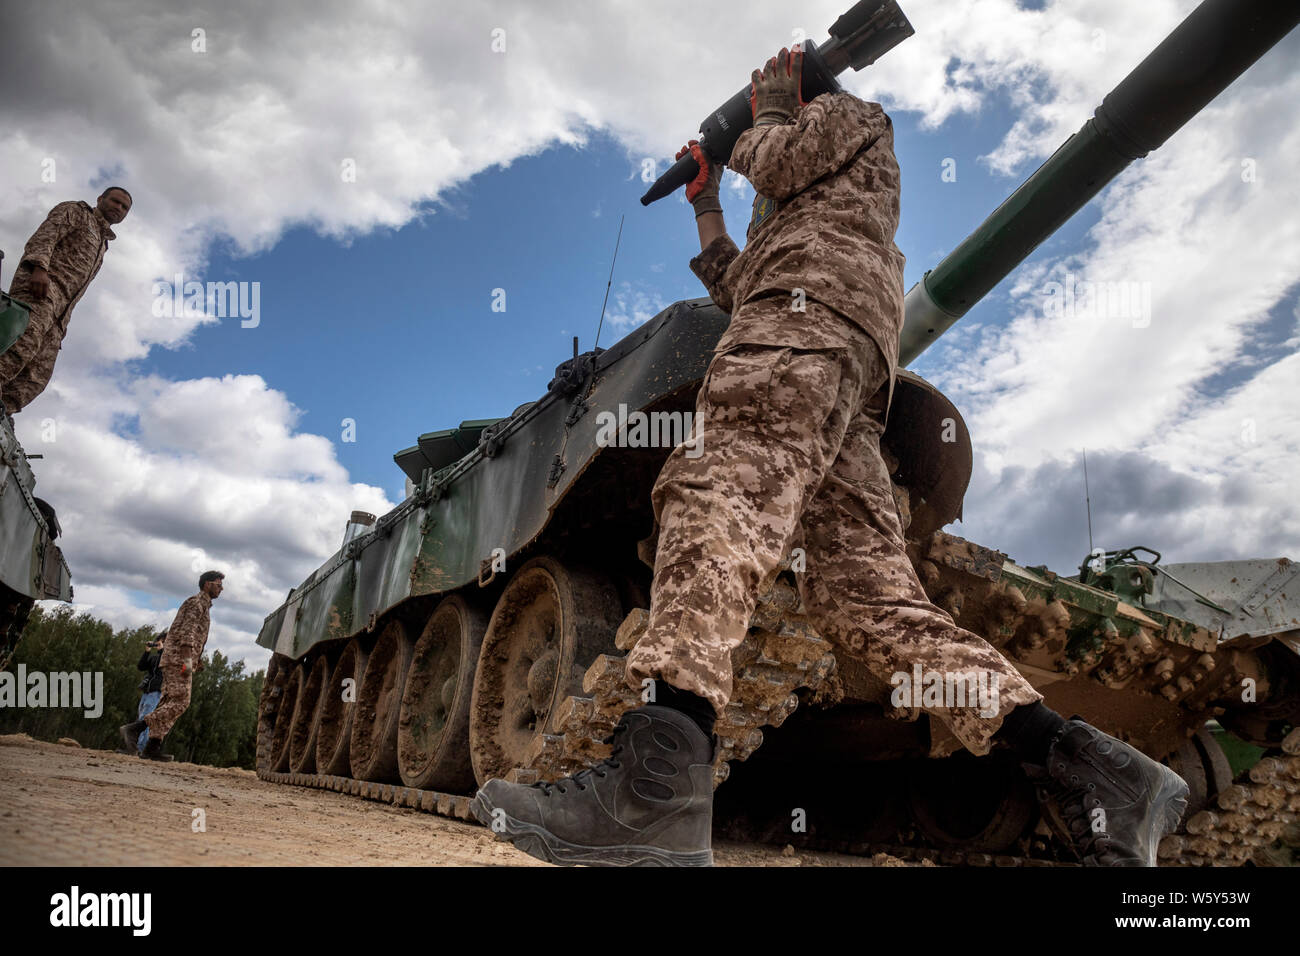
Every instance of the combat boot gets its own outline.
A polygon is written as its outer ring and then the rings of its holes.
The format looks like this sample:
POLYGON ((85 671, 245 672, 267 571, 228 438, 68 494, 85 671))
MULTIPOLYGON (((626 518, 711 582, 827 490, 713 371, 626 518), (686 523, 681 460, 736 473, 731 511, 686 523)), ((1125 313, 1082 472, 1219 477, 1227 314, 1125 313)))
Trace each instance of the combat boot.
POLYGON ((159 738, 151 736, 146 742, 143 750, 140 754, 140 758, 166 762, 174 761, 174 756, 162 752, 162 738, 159 738))
POLYGON ((138 720, 121 726, 119 730, 126 749, 117 751, 122 753, 129 752, 133 754, 138 753, 138 736, 148 728, 145 720, 138 720))
POLYGON ((712 866, 711 838, 714 743, 688 715, 664 706, 648 705, 625 712, 607 742, 614 744, 611 756, 598 765, 551 783, 525 785, 490 779, 479 791, 471 805, 477 819, 501 838, 536 858, 560 865, 627 866, 712 866))
POLYGON ((1177 827, 1186 808, 1189 787, 1177 773, 1076 717, 1067 721, 1050 746, 1046 768, 1026 765, 1026 771, 1046 792, 1045 808, 1049 822, 1087 866, 1156 866, 1157 850, 1162 837, 1177 827))

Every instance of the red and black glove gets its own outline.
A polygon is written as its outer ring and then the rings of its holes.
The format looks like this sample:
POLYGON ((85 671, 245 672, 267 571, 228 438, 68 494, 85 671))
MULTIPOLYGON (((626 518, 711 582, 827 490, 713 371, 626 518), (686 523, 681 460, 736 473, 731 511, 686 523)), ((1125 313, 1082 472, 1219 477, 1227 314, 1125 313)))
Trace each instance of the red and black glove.
POLYGON ((769 60, 762 72, 754 70, 751 77, 751 106, 755 126, 782 125, 805 104, 801 96, 802 63, 803 53, 796 43, 793 53, 785 48, 769 60))
POLYGON ((720 164, 714 163, 704 152, 696 140, 691 140, 676 154, 675 159, 680 160, 689 152, 699 165, 700 169, 698 175, 686 186, 686 198, 692 203, 697 218, 707 212, 722 212, 719 197, 719 187, 722 168, 720 164))

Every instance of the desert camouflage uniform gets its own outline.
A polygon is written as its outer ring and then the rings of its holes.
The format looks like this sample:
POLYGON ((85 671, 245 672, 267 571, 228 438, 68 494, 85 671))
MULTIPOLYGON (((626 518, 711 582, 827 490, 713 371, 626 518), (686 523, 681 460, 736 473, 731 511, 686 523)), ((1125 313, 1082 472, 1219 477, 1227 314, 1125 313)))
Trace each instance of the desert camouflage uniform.
POLYGON ((29 325, 17 342, 0 356, 0 394, 9 413, 20 410, 44 390, 49 381, 74 308, 101 267, 108 244, 116 235, 98 209, 80 201, 69 201, 56 205, 28 241, 10 287, 9 294, 31 306, 29 325), (30 288, 29 281, 35 266, 43 267, 49 275, 49 295, 38 299, 30 288))
POLYGON ((751 180, 758 193, 744 253, 723 235, 690 263, 719 306, 733 315, 697 395, 694 441, 672 451, 651 495, 659 533, 648 629, 629 655, 626 675, 633 688, 650 676, 707 698, 721 714, 732 692, 730 653, 743 639, 759 593, 801 534, 807 570, 796 574, 801 596, 817 630, 843 653, 861 660, 884 682, 919 663, 924 670, 951 674, 985 670, 998 679, 997 715, 980 716, 981 704, 930 711, 974 754, 988 753, 990 738, 1012 707, 1042 698, 1012 665, 984 640, 960 628, 927 598, 906 555, 902 529, 879 445, 893 381, 903 310, 902 255, 892 241, 898 222, 899 171, 892 149, 892 125, 880 106, 842 93, 818 97, 786 125, 747 130, 737 143, 730 165, 751 180), (804 312, 792 311, 794 289, 804 289, 804 312))
POLYGON ((192 679, 203 652, 208 636, 211 598, 201 591, 183 602, 168 632, 159 666, 163 675, 161 698, 155 710, 144 718, 151 737, 164 737, 187 708, 190 701, 192 679))

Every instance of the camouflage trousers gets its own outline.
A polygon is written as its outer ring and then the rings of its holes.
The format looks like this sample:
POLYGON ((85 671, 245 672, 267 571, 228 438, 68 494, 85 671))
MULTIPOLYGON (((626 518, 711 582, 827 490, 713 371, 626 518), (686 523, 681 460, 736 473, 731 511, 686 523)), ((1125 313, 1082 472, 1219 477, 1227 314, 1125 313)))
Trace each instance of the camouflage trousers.
MULTIPOLYGON (((48 302, 39 302, 32 307, 27 329, 11 347, 0 355, 0 397, 11 414, 24 408, 42 392, 50 380, 61 346, 64 331, 54 317, 52 308, 48 302)), ((11 294, 25 301, 32 300, 25 288, 11 288, 11 294)))
POLYGON ((795 573, 802 601, 816 630, 834 645, 837 656, 853 656, 888 686, 898 673, 984 674, 997 693, 973 706, 930 706, 919 703, 920 690, 907 699, 939 720, 971 752, 985 755, 1004 715, 1016 706, 1042 697, 992 645, 956 625, 949 615, 929 601, 906 554, 902 530, 880 446, 886 408, 888 370, 878 349, 865 334, 855 333, 848 347, 816 350, 740 344, 715 354, 698 394, 693 440, 672 450, 651 495, 659 531, 648 629, 628 655, 627 682, 640 691, 646 678, 657 678, 709 700, 720 715, 732 692, 731 651, 744 640, 760 587, 768 584, 799 534, 805 549, 805 571, 795 573))
POLYGON ((194 674, 193 669, 165 668, 163 672, 163 678, 159 703, 153 711, 144 717, 150 737, 164 738, 187 709, 191 699, 192 681, 194 674))

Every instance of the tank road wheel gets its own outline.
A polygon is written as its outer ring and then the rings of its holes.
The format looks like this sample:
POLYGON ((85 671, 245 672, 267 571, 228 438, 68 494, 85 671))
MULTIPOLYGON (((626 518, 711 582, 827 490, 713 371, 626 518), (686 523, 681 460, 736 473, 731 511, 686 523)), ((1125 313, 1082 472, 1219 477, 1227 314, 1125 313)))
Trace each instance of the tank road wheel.
POLYGON ((367 648, 359 636, 349 640, 332 672, 325 689, 317 731, 316 754, 317 772, 326 775, 351 776, 349 747, 355 702, 368 659, 367 648))
POLYGON ((1187 808, 1184 815, 1184 820, 1189 819, 1208 805, 1210 801, 1210 788, 1201 754, 1193 740, 1184 740, 1177 750, 1166 757, 1164 762, 1188 784, 1189 791, 1187 808))
POLYGON ((1203 756, 1203 764, 1206 773, 1207 785, 1211 790, 1212 795, 1216 798, 1233 784, 1233 776, 1230 763, 1215 735, 1209 728, 1204 726, 1194 735, 1203 756))
POLYGON ((1164 762, 1184 779, 1189 787, 1188 805, 1183 817, 1184 823, 1202 810, 1216 804, 1218 796, 1232 785, 1233 778, 1229 762, 1213 733, 1207 727, 1201 727, 1193 737, 1184 741, 1177 750, 1166 757, 1164 762))
POLYGON ((283 697, 284 687, 292 672, 294 661, 287 656, 275 653, 268 664, 259 703, 257 738, 257 770, 262 773, 275 771, 271 759, 274 735, 283 697))
POLYGON ((1033 787, 1020 769, 1018 761, 1000 753, 978 758, 954 757, 916 761, 908 776, 908 798, 914 819, 929 839, 940 845, 955 845, 967 850, 997 853, 1007 849, 1036 820, 1037 800, 1033 787))
POLYGON ((457 793, 471 790, 475 781, 469 754, 469 721, 474 672, 488 621, 487 613, 455 594, 439 602, 414 647, 401 704, 398 735, 398 767, 403 783, 410 787, 457 793))
POLYGON ((475 778, 480 783, 531 763, 535 747, 544 745, 543 737, 556 734, 554 722, 558 705, 570 696, 582 694, 583 674, 599 654, 614 651, 614 638, 623 615, 616 587, 604 576, 591 570, 568 568, 551 557, 537 557, 524 564, 508 583, 494 610, 480 652, 471 705, 470 750, 475 778))
POLYGON ((1193 792, 1178 833, 1165 835, 1159 849, 1160 866, 1295 866, 1300 859, 1292 848, 1300 844, 1300 807, 1296 795, 1300 778, 1300 731, 1294 731, 1273 756, 1266 756, 1233 779, 1229 761, 1216 735, 1205 725, 1169 758, 1169 765, 1187 780, 1193 792), (1200 796, 1199 806, 1193 801, 1200 796))
POLYGON ((385 627, 369 656, 362 681, 358 689, 350 739, 350 757, 354 778, 385 783, 397 780, 397 733, 403 691, 412 656, 413 642, 402 622, 394 618, 385 627))
POLYGON ((293 723, 296 704, 306 675, 306 667, 301 663, 288 665, 289 676, 283 688, 273 728, 268 767, 273 772, 285 772, 289 766, 289 750, 290 730, 293 723))
POLYGON ((316 765, 316 736, 324 697, 322 692, 330 676, 330 668, 327 654, 320 653, 306 674, 299 691, 289 734, 289 769, 296 773, 314 773, 316 765))

